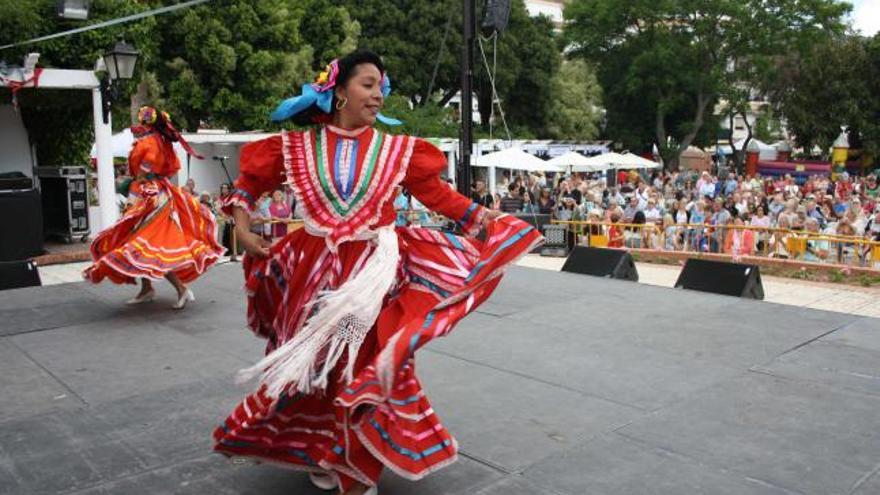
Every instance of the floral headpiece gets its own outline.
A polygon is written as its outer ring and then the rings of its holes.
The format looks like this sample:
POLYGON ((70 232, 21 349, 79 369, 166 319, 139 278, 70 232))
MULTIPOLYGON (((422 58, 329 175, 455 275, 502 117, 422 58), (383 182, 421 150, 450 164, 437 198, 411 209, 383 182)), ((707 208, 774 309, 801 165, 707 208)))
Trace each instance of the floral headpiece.
MULTIPOLYGON (((339 72, 338 59, 334 59, 318 76, 314 82, 302 86, 300 95, 282 101, 269 117, 274 121, 282 121, 290 118, 308 109, 313 105, 317 107, 326 114, 332 113, 332 102, 339 72)), ((390 78, 383 72, 381 84, 381 90, 383 97, 387 97, 391 90, 390 78)), ((387 125, 400 125, 402 122, 379 113, 376 119, 387 125)))
POLYGON ((142 106, 138 111, 137 117, 138 121, 138 125, 132 126, 131 130, 133 135, 137 138, 143 137, 152 131, 156 132, 172 142, 179 142, 188 154, 200 159, 205 158, 197 154, 183 137, 177 129, 173 126, 170 115, 164 111, 159 112, 154 107, 146 106, 142 106))

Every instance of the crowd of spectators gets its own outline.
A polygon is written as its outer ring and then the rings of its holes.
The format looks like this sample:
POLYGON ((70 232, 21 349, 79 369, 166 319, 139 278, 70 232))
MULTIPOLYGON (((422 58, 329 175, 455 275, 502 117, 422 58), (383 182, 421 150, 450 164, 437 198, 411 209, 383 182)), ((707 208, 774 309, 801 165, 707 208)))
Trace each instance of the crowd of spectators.
MULTIPOLYGON (((618 173, 616 185, 609 186, 604 175, 574 174, 563 175, 525 174, 502 179, 493 196, 482 179, 475 181, 472 199, 482 205, 509 213, 550 215, 554 220, 591 222, 585 225, 572 227, 586 244, 599 235, 606 246, 704 252, 798 258, 808 261, 831 261, 849 264, 865 264, 871 260, 871 244, 859 240, 880 241, 880 182, 874 173, 859 177, 842 174, 834 180, 825 176, 814 176, 800 182, 789 176, 777 177, 743 176, 731 172, 718 175, 694 171, 638 173, 631 171, 618 173), (804 233, 811 233, 804 241, 794 241, 804 233)), ((268 240, 284 237, 287 227, 286 221, 297 217, 293 196, 280 190, 259 197, 252 219, 252 228, 268 240)), ((217 214, 221 242, 230 248, 231 219, 224 216, 219 206, 230 190, 228 184, 222 184, 218 193, 201 192, 198 196, 201 202, 217 214)), ((401 195, 394 204, 400 215, 407 214, 399 223, 430 223, 417 201, 401 195)), ((197 191, 190 178, 185 187, 189 191, 197 191)))
POLYGON ((737 256, 754 254, 789 258, 796 257, 809 261, 866 262, 871 246, 856 239, 880 241, 880 187, 876 174, 854 177, 844 173, 833 180, 826 176, 814 176, 798 181, 788 175, 780 177, 745 176, 730 172, 714 175, 707 172, 655 172, 648 174, 621 172, 615 186, 609 186, 603 174, 595 176, 577 174, 553 177, 537 174, 514 176, 498 185, 499 194, 489 195, 484 181, 476 181, 473 199, 484 205, 510 213, 531 213, 550 214, 554 220, 586 221, 602 224, 585 233, 601 233, 610 247, 646 247, 657 249, 728 253, 737 256), (800 237, 809 239, 802 242, 791 241, 800 237))

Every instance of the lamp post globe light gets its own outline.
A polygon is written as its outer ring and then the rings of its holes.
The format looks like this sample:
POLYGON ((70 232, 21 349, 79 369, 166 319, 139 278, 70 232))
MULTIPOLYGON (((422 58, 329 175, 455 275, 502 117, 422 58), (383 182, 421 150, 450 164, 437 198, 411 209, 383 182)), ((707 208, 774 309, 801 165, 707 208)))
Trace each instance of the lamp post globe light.
POLYGON ((130 80, 133 76, 136 63, 140 53, 131 45, 120 39, 111 50, 103 55, 104 61, 111 80, 130 80))
POLYGON ((133 46, 120 39, 111 50, 105 53, 102 58, 107 72, 101 79, 101 91, 104 105, 103 110, 103 119, 105 124, 109 122, 109 117, 113 102, 117 99, 118 95, 114 82, 121 80, 130 80, 133 76, 139 53, 133 46))

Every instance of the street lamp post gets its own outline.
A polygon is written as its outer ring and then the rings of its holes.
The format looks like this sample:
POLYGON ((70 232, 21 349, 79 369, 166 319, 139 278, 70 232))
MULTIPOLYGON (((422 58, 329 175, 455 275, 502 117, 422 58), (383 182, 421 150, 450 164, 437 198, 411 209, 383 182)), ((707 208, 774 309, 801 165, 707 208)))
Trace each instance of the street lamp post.
POLYGON ((462 53, 461 92, 460 102, 461 132, 460 141, 459 166, 456 176, 457 189, 460 193, 470 197, 471 180, 471 160, 473 136, 472 124, 472 92, 473 70, 473 48, 475 37, 475 0, 463 0, 463 38, 464 44, 462 53))
POLYGON ((118 98, 118 92, 114 81, 131 79, 139 52, 121 40, 97 62, 96 71, 103 66, 104 71, 99 77, 99 87, 93 91, 93 99, 96 153, 96 168, 98 179, 99 202, 101 213, 101 229, 105 229, 114 224, 119 216, 115 194, 115 183, 112 144, 111 110, 113 102, 118 98))
POLYGON ((103 55, 103 59, 106 72, 100 81, 100 86, 103 102, 103 120, 105 124, 109 124, 109 118, 113 103, 118 99, 118 91, 114 82, 121 80, 130 80, 133 76, 135 67, 139 53, 134 47, 126 43, 124 40, 120 39, 111 50, 103 55))

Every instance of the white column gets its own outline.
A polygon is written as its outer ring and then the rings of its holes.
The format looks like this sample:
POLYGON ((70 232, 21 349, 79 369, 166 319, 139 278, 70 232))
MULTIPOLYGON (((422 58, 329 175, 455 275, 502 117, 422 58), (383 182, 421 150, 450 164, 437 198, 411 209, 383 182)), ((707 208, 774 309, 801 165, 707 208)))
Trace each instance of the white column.
POLYGON ((114 224, 119 216, 118 208, 116 204, 115 177, 113 163, 112 147, 111 143, 112 135, 111 118, 106 125, 103 120, 103 102, 100 89, 96 87, 93 91, 93 111, 95 134, 98 183, 99 194, 98 198, 101 211, 101 223, 100 228, 92 232, 92 236, 114 224))
POLYGON ((185 185, 187 180, 190 178, 190 167, 188 167, 188 154, 182 146, 175 145, 173 148, 174 152, 178 159, 180 164, 180 171, 173 177, 169 180, 174 184, 181 187, 185 185))
POLYGON ((451 150, 446 153, 447 155, 447 177, 455 183, 456 177, 456 152, 453 150, 451 150))
POLYGON ((494 196, 497 192, 496 177, 496 166, 492 165, 488 167, 488 175, 489 189, 490 193, 494 196))

